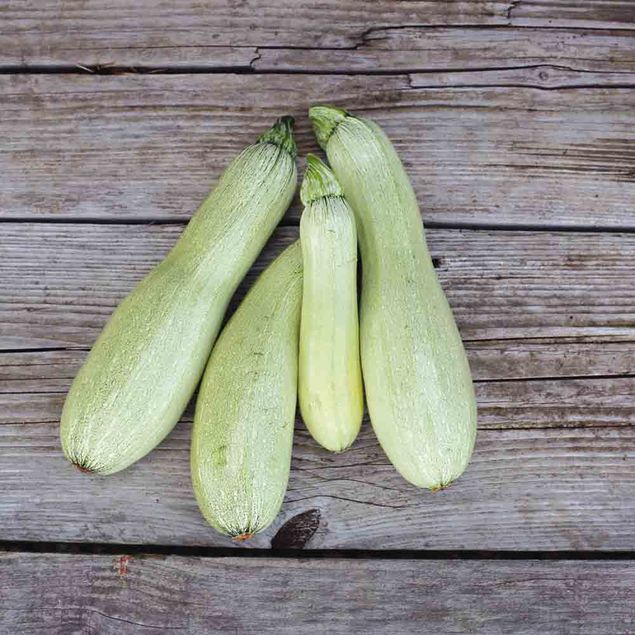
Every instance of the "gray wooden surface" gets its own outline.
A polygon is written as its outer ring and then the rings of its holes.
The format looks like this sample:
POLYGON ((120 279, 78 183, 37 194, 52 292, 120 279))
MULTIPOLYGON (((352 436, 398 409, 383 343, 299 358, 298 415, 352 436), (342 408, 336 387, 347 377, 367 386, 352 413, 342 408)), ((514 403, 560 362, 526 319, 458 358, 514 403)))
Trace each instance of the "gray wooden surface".
POLYGON ((113 63, 131 65, 156 64, 187 69, 196 64, 212 69, 250 64, 261 48, 331 49, 335 56, 339 50, 359 49, 376 31, 414 26, 421 27, 455 25, 475 27, 563 27, 569 29, 633 29, 635 9, 629 0, 546 0, 366 0, 356 1, 326 0, 316 3, 311 0, 255 0, 226 2, 222 0, 185 0, 174 5, 142 0, 132 3, 121 0, 83 0, 80 4, 55 0, 28 0, 18 3, 5 0, 2 9, 3 26, 0 42, 0 61, 8 65, 64 65, 113 63))
MULTIPOLYGON (((113 220, 187 220, 230 159, 284 111, 296 116, 300 155, 318 150, 306 114, 310 103, 335 102, 376 118, 393 138, 411 176, 428 223, 614 228, 633 228, 635 117, 635 92, 616 83, 612 72, 606 83, 560 69, 533 69, 400 74, 387 76, 292 74, 231 74, 91 76, 87 75, 0 75, 0 135, 10 152, 0 154, 0 172, 5 180, 0 199, 4 217, 25 220, 113 220), (551 80, 563 75, 564 88, 550 89, 551 80), (588 86, 576 90, 570 87, 582 82, 588 86)), ((297 222, 300 209, 296 204, 287 215, 287 222, 297 222)))
MULTIPOLYGON (((239 633, 634 633, 635 514, 635 4, 626 0, 488 0, 238 1, 201 0, 170 3, 83 0, 0 1, 0 589, 0 633, 234 632, 239 633), (160 448, 125 472, 105 479, 77 474, 61 457, 57 428, 65 393, 94 339, 118 302, 173 244, 191 214, 231 158, 282 113, 295 115, 300 156, 318 150, 306 118, 307 107, 314 102, 334 102, 377 119, 393 139, 417 190, 437 272, 455 312, 476 381, 480 428, 474 460, 465 475, 447 490, 433 495, 410 487, 387 463, 367 422, 351 451, 337 457, 319 449, 298 420, 289 490, 280 516, 269 530, 241 548, 215 533, 201 518, 191 493, 188 461, 191 408, 160 448), (305 558, 291 557, 291 550, 309 549, 305 558)), ((296 201, 238 293, 234 304, 266 263, 296 236, 300 207, 296 201)))
POLYGON ((11 624, 13 633, 45 632, 53 635, 79 632, 120 635, 143 632, 238 633, 362 633, 402 634, 415 631, 417 623, 431 633, 476 633, 625 635, 635 628, 632 606, 635 599, 635 572, 628 562, 545 561, 515 562, 488 560, 472 562, 428 560, 385 560, 234 558, 96 556, 10 553, 0 556, 0 581, 5 591, 0 611, 0 624, 11 624))

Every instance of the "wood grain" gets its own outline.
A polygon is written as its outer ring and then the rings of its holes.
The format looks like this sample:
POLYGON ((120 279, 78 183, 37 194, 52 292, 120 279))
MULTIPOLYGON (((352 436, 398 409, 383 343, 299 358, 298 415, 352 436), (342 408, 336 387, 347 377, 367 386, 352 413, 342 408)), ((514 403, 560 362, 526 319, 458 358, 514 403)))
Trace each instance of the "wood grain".
POLYGON ((597 84, 609 83, 621 77, 623 83, 632 82, 635 69, 634 31, 620 30, 594 30, 554 28, 509 28, 431 27, 377 27, 367 30, 356 47, 335 52, 327 49, 286 48, 282 47, 260 48, 250 67, 257 71, 334 72, 362 73, 427 71, 451 78, 458 71, 477 71, 482 82, 490 78, 489 70, 515 69, 540 66, 552 66, 574 72, 579 81, 589 80, 588 72, 597 84), (617 76, 611 80, 611 73, 617 76))
MULTIPOLYGON (((596 87, 571 89, 571 85, 596 83, 599 78, 546 68, 449 75, 443 73, 387 76, 289 75, 86 76, 0 75, 1 138, 0 169, 4 179, 0 194, 0 215, 3 220, 188 219, 230 160, 286 111, 296 116, 300 156, 318 150, 305 113, 310 104, 330 101, 376 119, 394 141, 416 190, 427 223, 511 226, 633 228, 632 202, 635 195, 635 91, 626 88, 596 87), (519 82, 549 88, 563 83, 563 91, 514 86, 519 82), (452 82, 484 85, 471 88, 445 87, 452 82)), ((296 203, 287 216, 287 222, 297 222, 300 209, 296 203)), ((623 81, 617 72, 610 81, 623 81)))
MULTIPOLYGON (((616 343, 597 342, 592 344, 562 343, 557 340, 547 343, 504 341, 468 342, 467 348, 476 387, 479 410, 479 428, 484 429, 524 429, 541 428, 626 426, 635 424, 635 406, 631 397, 635 392, 635 374, 633 370, 634 343, 627 341, 616 343), (554 375, 541 379, 550 369, 554 375)), ((0 354, 0 424, 38 424, 59 421, 65 395, 86 354, 85 350, 72 349, 0 354)), ((193 409, 191 405, 186 414, 186 420, 190 422, 193 409)))
POLYGON ((411 86, 418 89, 487 87, 506 88, 532 88, 538 90, 574 89, 608 87, 635 88, 635 72, 607 72, 587 71, 581 72, 557 65, 536 65, 538 66, 491 70, 486 72, 480 71, 460 71, 449 73, 414 73, 410 75, 411 86))
POLYGON ((247 47, 246 55, 259 45, 343 48, 355 46, 365 30, 377 25, 397 26, 407 23, 475 23, 506 24, 509 3, 502 0, 478 0, 448 3, 443 0, 366 0, 360 2, 341 2, 337 0, 324 0, 317 4, 308 0, 251 0, 247 2, 224 2, 220 0, 185 0, 174 6, 157 4, 147 0, 131 3, 120 0, 85 0, 79 4, 62 3, 56 0, 33 0, 17 4, 5 3, 2 8, 3 22, 0 60, 10 64, 95 63, 168 63, 209 64, 219 47, 223 56, 228 48, 247 47))
MULTIPOLYGON (((635 407, 632 396, 635 392, 635 374, 594 378, 588 374, 576 379, 567 377, 546 379, 485 381, 478 381, 478 363, 476 369, 476 391, 479 408, 479 428, 484 429, 520 429, 574 427, 602 427, 635 425, 635 407)), ((67 366, 57 362, 45 367, 51 378, 23 380, 11 373, 17 367, 10 365, 2 367, 2 375, 9 374, 0 393, 0 424, 35 424, 59 421, 66 392, 86 353, 82 351, 65 351, 72 362, 67 366)), ((0 362, 7 363, 6 357, 19 358, 22 364, 32 361, 33 354, 0 355, 0 362)), ((625 349, 621 359, 632 368, 632 344, 625 349)), ((16 366, 35 376, 42 372, 40 367, 16 366)), ((193 404, 186 410, 186 420, 191 421, 193 404)), ((558 354, 555 345, 549 353, 558 354)), ((57 353, 40 353, 42 357, 57 353)))
POLYGON ((47 633, 52 635, 80 632, 121 635, 140 632, 235 633, 245 634, 327 632, 332 634, 358 632, 394 634, 429 632, 449 634, 498 633, 557 635, 564 633, 594 635, 623 635, 632 632, 635 603, 635 570, 630 562, 610 561, 595 562, 384 560, 365 561, 341 559, 312 560, 133 556, 83 556, 8 553, 0 556, 0 577, 4 590, 4 601, 0 609, 0 627, 12 633, 47 633))
MULTIPOLYGON (((283 524, 299 515, 318 509, 320 526, 305 547, 319 549, 379 549, 610 550, 632 548, 632 528, 635 517, 635 431, 634 427, 497 429, 480 430, 472 463, 465 474, 447 490, 434 494, 412 487, 390 467, 367 422, 352 449, 341 455, 331 455, 317 446, 301 424, 297 425, 290 482, 283 509, 273 526, 244 545, 248 548, 268 548, 283 524)), ((83 475, 64 460, 59 445, 58 420, 36 423, 27 421, 0 425, 0 528, 0 540, 111 542, 139 544, 230 546, 234 543, 212 530, 201 517, 191 491, 189 461, 190 423, 183 420, 160 447, 129 469, 107 478, 83 475)), ((63 395, 48 396, 51 402, 61 405, 63 395)))
MULTIPOLYGON (((428 230, 429 245, 441 280, 465 340, 484 340, 565 337, 600 337, 633 340, 635 317, 635 238, 634 234, 448 230, 434 229, 428 230)), ((90 347, 116 305, 167 252, 183 229, 177 225, 131 225, 4 223, 0 245, 0 349, 24 349, 59 347, 90 347)), ((297 227, 280 227, 247 278, 244 288, 281 248, 297 238, 297 227)))
POLYGON ((85 0, 80 3, 65 3, 58 0, 31 0, 18 3, 5 1, 0 7, 3 27, 0 33, 0 64, 22 67, 32 65, 103 65, 196 67, 209 69, 247 67, 258 57, 260 47, 347 50, 362 48, 367 35, 378 29, 445 25, 496 26, 521 26, 631 29, 635 20, 635 10, 628 0, 587 0, 583 3, 573 3, 567 0, 474 0, 455 2, 443 0, 366 0, 359 2, 323 1, 317 4, 308 0, 252 0, 226 3, 219 0, 186 0, 173 7, 144 0, 138 2, 85 0))
MULTIPOLYGON (((608 380, 626 378, 634 373, 635 341, 623 340, 614 343, 601 338, 597 341, 578 341, 572 338, 555 338, 543 340, 497 340, 469 341, 465 343, 473 376, 478 383, 489 383, 533 380, 528 386, 547 386, 551 380, 586 380, 585 386, 602 385, 601 380, 593 384, 589 379, 608 380)), ((33 351, 0 352, 0 394, 65 393, 86 355, 87 348, 33 351)))
POLYGON ((516 0, 511 3, 508 12, 508 18, 512 24, 521 25, 540 25, 547 24, 551 26, 584 27, 590 24, 601 25, 607 27, 632 28, 635 23, 635 6, 629 0, 586 0, 582 2, 572 2, 568 0, 516 0))

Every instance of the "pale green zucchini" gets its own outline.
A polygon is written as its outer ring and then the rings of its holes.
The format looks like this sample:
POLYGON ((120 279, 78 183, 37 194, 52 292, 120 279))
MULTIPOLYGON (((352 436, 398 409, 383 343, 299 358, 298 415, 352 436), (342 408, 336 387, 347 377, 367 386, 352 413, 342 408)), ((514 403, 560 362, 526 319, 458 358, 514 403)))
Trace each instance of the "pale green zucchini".
POLYGON ((392 463, 407 480, 418 486, 437 490, 449 484, 465 470, 473 449, 476 433, 476 407, 470 371, 460 336, 445 296, 438 282, 428 250, 419 210, 413 189, 392 144, 378 125, 371 121, 355 117, 338 108, 320 106, 311 108, 310 113, 316 134, 355 214, 362 258, 363 280, 360 310, 360 343, 363 375, 370 418, 379 441, 392 463))
POLYGON ((258 279, 224 329, 212 353, 200 387, 196 406, 191 455, 191 468, 193 487, 200 509, 209 523, 221 533, 243 540, 264 529, 273 522, 282 504, 289 476, 297 392, 298 344, 302 286, 302 262, 300 246, 297 241, 282 253, 258 279))
POLYGON ((232 162, 194 216, 171 252, 120 304, 105 327, 72 385, 64 405, 61 422, 61 438, 63 450, 68 460, 85 471, 109 474, 126 468, 152 450, 174 427, 199 381, 219 329, 230 298, 285 212, 292 198, 297 180, 291 118, 283 118, 232 162))
POLYGON ((307 155, 307 166, 301 190, 301 198, 304 208, 300 223, 300 235, 303 258, 303 294, 300 336, 298 389, 302 418, 315 440, 330 451, 339 452, 350 446, 359 432, 363 415, 363 392, 359 351, 359 332, 357 302, 357 240, 354 216, 335 177, 326 165, 313 155, 307 155))

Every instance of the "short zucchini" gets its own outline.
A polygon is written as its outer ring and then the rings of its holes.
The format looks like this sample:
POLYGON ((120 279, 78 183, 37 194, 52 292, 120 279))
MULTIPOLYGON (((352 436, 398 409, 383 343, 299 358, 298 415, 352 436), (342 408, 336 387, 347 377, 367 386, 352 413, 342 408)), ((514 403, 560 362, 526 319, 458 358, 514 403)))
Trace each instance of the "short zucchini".
POLYGON ((363 375, 370 418, 379 441, 392 463, 407 480, 418 486, 436 490, 446 486, 464 471, 470 459, 476 437, 476 407, 470 371, 460 336, 448 303, 437 278, 427 246, 419 209, 412 186, 390 141, 378 125, 334 107, 318 106, 309 110, 315 132, 355 214, 361 250, 363 275, 360 311, 360 341, 363 375))
POLYGON ((240 540, 247 539, 272 523, 281 508, 289 476, 297 394, 298 344, 302 287, 302 259, 300 245, 296 242, 282 253, 258 279, 224 329, 212 353, 200 387, 196 406, 191 455, 191 468, 193 487, 200 509, 209 523, 220 532, 240 540))
POLYGON ((326 449, 337 453, 351 446, 359 431, 363 415, 363 392, 359 348, 359 332, 357 302, 357 238, 353 213, 343 196, 343 191, 330 169, 315 156, 309 154, 300 196, 305 207, 300 220, 300 234, 304 268, 304 277, 299 362, 299 400, 302 417, 312 436, 326 449))

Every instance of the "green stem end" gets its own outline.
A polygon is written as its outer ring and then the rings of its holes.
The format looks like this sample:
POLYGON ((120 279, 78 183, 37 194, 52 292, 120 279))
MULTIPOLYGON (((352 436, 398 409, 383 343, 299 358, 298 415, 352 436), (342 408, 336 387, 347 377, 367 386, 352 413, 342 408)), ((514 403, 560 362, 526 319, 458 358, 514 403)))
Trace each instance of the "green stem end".
POLYGON ((302 203, 306 206, 319 199, 332 196, 339 197, 343 196, 343 191, 335 176, 328 166, 316 156, 312 154, 308 154, 306 158, 307 165, 301 187, 300 196, 302 203))
POLYGON ((350 116, 346 110, 333 106, 323 105, 314 106, 309 109, 309 118, 311 119, 316 137, 320 146, 325 150, 329 139, 333 133, 335 129, 346 117, 350 116))
POLYGON ((287 151, 291 156, 295 158, 297 154, 297 150, 295 141, 293 137, 293 128, 295 121, 293 117, 289 116, 285 116, 278 119, 273 126, 259 137, 258 143, 272 143, 287 151))

